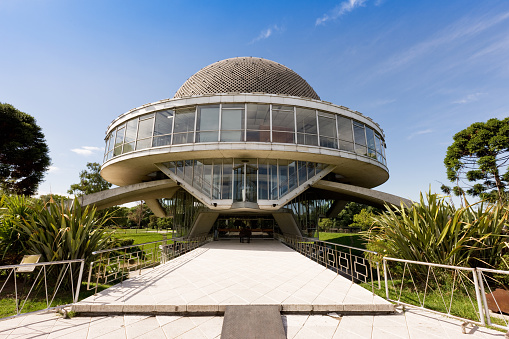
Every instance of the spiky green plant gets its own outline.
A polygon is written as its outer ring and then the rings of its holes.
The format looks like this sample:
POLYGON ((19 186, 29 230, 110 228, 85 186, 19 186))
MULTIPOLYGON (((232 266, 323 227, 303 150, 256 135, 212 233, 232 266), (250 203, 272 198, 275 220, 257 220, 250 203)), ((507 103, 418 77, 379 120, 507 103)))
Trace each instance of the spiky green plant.
MULTIPOLYGON (((108 220, 108 215, 96 218, 96 208, 88 206, 82 207, 76 198, 71 205, 64 201, 47 203, 38 214, 32 216, 23 222, 18 223, 18 227, 22 232, 28 236, 26 246, 29 253, 42 255, 40 261, 54 261, 76 259, 85 259, 85 270, 92 259, 92 252, 109 247, 110 235, 103 227, 108 220)), ((78 265, 74 265, 76 272, 79 268, 78 265)))
POLYGON ((374 225, 365 235, 368 242, 368 248, 387 256, 409 260, 430 262, 458 266, 481 266, 496 267, 500 256, 500 252, 508 240, 508 236, 505 232, 504 227, 509 217, 509 210, 506 206, 495 204, 486 206, 480 203, 456 209, 443 197, 428 192, 425 196, 421 193, 419 202, 414 204, 411 208, 387 206, 387 211, 378 216, 374 216, 374 225))
POLYGON ((16 226, 19 222, 29 219, 31 215, 36 214, 41 207, 37 200, 25 196, 9 195, 4 194, 0 198, 0 262, 7 264, 18 264, 25 251, 25 246, 28 236, 18 230, 16 226))

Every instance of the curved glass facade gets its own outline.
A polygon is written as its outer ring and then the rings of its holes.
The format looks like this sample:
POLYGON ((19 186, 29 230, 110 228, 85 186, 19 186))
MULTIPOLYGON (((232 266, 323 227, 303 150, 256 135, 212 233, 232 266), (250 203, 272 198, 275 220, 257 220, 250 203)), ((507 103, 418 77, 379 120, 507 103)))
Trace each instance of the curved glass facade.
POLYGON ((270 159, 238 159, 227 158, 223 159, 209 159, 172 161, 160 164, 166 173, 171 172, 182 185, 193 188, 199 191, 207 198, 211 200, 231 200, 235 202, 251 202, 256 203, 261 200, 279 200, 318 174, 326 168, 325 164, 302 161, 298 161, 270 159))
POLYGON ((307 108, 272 104, 237 103, 201 105, 182 108, 162 110, 137 117, 127 121, 118 126, 107 135, 104 161, 125 153, 155 147, 195 143, 228 142, 261 142, 308 145, 336 149, 370 157, 386 165, 384 140, 375 130, 360 122, 344 116, 307 108))

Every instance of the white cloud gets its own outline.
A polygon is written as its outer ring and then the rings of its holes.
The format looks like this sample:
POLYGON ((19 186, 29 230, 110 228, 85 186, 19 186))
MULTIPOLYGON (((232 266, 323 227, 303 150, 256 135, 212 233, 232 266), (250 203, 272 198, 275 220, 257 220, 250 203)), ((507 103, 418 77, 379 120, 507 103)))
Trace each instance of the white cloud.
POLYGON ((405 65, 409 63, 415 59, 425 55, 439 48, 447 46, 456 41, 463 38, 467 38, 476 35, 509 18, 509 11, 493 17, 494 16, 484 16, 475 21, 471 18, 466 17, 453 23, 430 38, 414 45, 405 51, 393 57, 381 68, 381 72, 387 72, 405 65))
POLYGON ((458 100, 452 102, 455 104, 465 104, 473 102, 478 101, 480 97, 484 95, 486 93, 479 92, 477 93, 470 94, 458 100))
POLYGON ((259 35, 250 42, 250 44, 252 44, 258 41, 266 39, 270 37, 273 33, 283 31, 283 28, 277 25, 272 25, 272 26, 266 29, 261 31, 259 35))
POLYGON ((61 169, 55 166, 49 166, 48 171, 48 172, 52 173, 50 172, 56 172, 60 170, 61 169))
POLYGON ((415 132, 408 136, 407 139, 409 139, 409 140, 416 136, 426 134, 434 132, 430 129, 425 129, 427 130, 423 130, 415 132))
POLYGON ((97 152, 102 150, 102 148, 90 146, 82 146, 81 148, 71 149, 71 151, 76 153, 80 155, 88 156, 93 154, 97 152))
POLYGON ((317 18, 315 22, 315 26, 321 25, 330 20, 334 20, 358 7, 364 6, 366 0, 348 0, 341 3, 328 13, 324 14, 321 18, 317 18))

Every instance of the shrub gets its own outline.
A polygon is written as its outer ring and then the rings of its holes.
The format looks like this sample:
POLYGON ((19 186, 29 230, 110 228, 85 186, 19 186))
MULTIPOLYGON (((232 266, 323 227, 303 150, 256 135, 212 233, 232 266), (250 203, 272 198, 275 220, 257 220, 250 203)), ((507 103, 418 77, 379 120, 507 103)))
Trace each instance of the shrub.
POLYGON ((37 201, 26 196, 10 195, 2 195, 0 198, 0 257, 5 264, 19 264, 20 261, 25 251, 25 244, 29 236, 19 230, 16 226, 19 222, 29 219, 32 215, 37 214, 41 206, 37 201))
MULTIPOLYGON (((96 207, 82 207, 76 198, 71 205, 63 201, 56 203, 48 203, 36 215, 31 215, 29 219, 18 222, 18 229, 27 236, 26 246, 28 251, 33 254, 41 254, 41 261, 54 261, 76 259, 85 259, 85 270, 92 259, 92 252, 107 248, 110 242, 110 236, 103 227, 108 219, 107 215, 99 218, 96 217, 96 207)), ((73 265, 73 270, 79 271, 79 265, 73 265)))
POLYGON ((368 242, 368 248, 387 256, 409 260, 430 262, 458 266, 472 266, 497 267, 502 253, 507 246, 508 236, 504 229, 509 217, 509 208, 500 204, 494 204, 486 205, 482 202, 457 209, 447 202, 445 198, 438 195, 429 193, 424 196, 421 192, 419 203, 415 203, 411 208, 387 206, 387 211, 380 215, 374 217, 375 222, 373 227, 364 234, 368 242))

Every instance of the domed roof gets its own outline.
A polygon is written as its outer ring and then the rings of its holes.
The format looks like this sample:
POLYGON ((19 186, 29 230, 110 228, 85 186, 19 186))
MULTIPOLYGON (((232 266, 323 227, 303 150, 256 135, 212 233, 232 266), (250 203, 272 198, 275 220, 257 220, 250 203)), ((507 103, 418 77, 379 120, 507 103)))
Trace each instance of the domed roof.
POLYGON ((237 57, 219 61, 203 68, 188 79, 175 94, 174 98, 180 98, 188 96, 207 94, 226 93, 248 93, 261 92, 271 94, 279 94, 310 98, 320 100, 320 98, 309 84, 305 80, 292 70, 280 64, 270 60, 252 57, 237 57))

